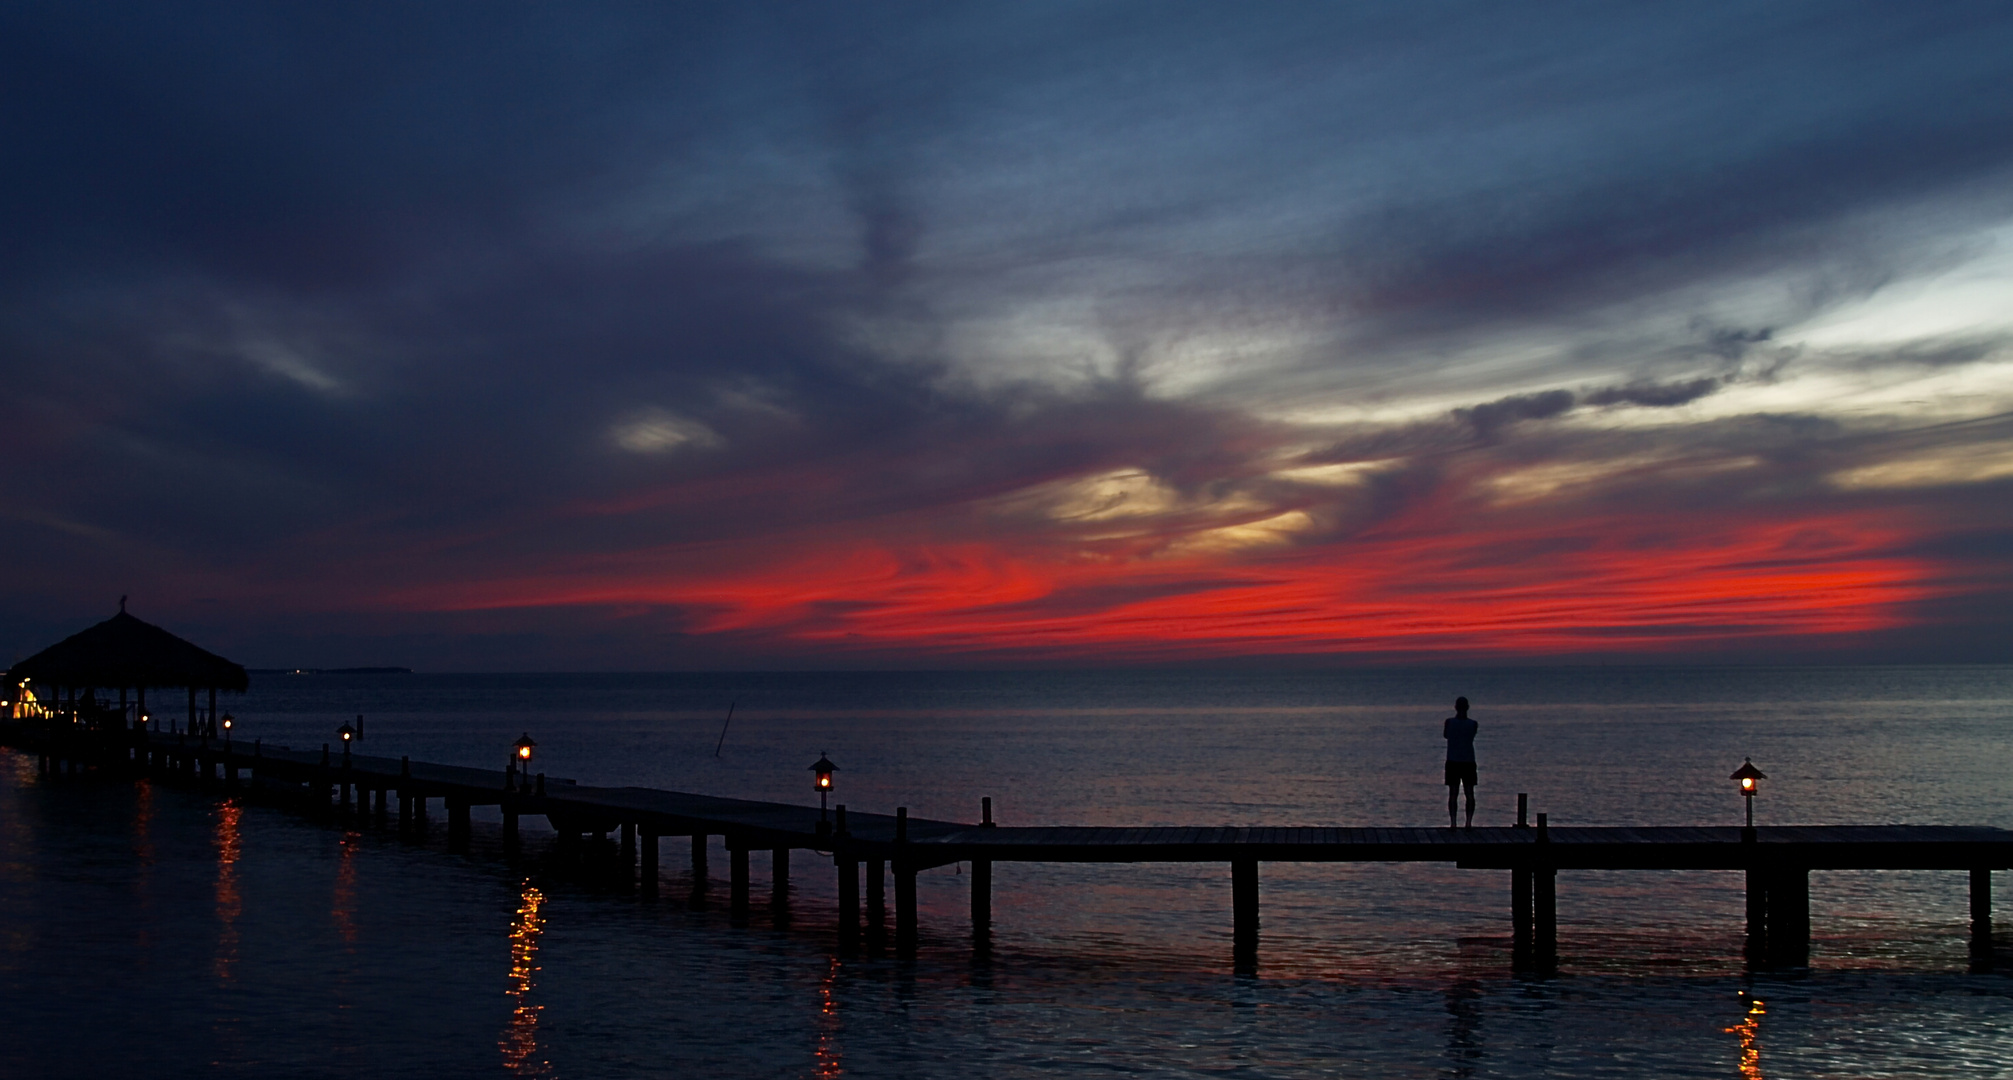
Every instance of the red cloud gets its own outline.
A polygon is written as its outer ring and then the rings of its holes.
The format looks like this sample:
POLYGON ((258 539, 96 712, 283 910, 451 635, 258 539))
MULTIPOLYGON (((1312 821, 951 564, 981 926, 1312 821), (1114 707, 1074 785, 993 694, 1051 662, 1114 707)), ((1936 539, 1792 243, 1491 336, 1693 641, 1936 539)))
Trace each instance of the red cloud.
POLYGON ((651 570, 633 562, 539 579, 485 583, 406 600, 415 606, 464 610, 535 606, 664 605, 685 611, 688 630, 824 649, 1138 659, 1157 656, 1385 651, 1538 654, 1601 650, 1653 651, 1727 639, 1862 633, 1904 625, 1903 606, 1939 592, 1933 564, 1894 554, 1911 536, 1865 514, 1764 521, 1632 516, 1502 528, 1448 528, 1444 521, 1400 520, 1357 538, 1295 548, 1265 557, 1101 557, 1024 540, 1019 544, 852 539, 830 541, 827 551, 763 552, 735 570, 651 570))

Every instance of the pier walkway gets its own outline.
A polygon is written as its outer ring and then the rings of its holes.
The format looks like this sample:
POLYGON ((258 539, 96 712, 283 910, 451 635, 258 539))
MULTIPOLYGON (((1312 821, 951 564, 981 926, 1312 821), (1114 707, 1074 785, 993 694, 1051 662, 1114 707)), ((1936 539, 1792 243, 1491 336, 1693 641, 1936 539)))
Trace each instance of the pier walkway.
POLYGON ((1185 862, 1230 864, 1234 961, 1241 970, 1255 966, 1259 924, 1259 866, 1266 862, 1432 862, 1510 872, 1513 963, 1539 971, 1556 964, 1556 875, 1559 870, 1722 870, 1746 873, 1748 956, 1757 967, 1793 967, 1807 963, 1810 919, 1808 877, 1810 870, 1949 870, 1969 873, 1974 966, 1991 966, 1991 872, 2013 868, 2013 830, 1981 826, 1865 825, 1729 827, 1550 827, 1543 813, 1527 825, 1521 796, 1518 826, 1465 829, 1309 827, 1011 827, 994 824, 987 798, 979 822, 954 822, 838 810, 827 819, 818 808, 630 787, 597 787, 560 779, 333 751, 293 751, 148 732, 85 733, 4 722, 0 741, 40 754, 43 768, 113 767, 282 793, 320 811, 372 815, 385 822, 395 798, 402 829, 425 821, 429 800, 439 800, 447 811, 450 846, 467 845, 472 806, 500 807, 506 845, 516 845, 520 816, 545 816, 565 849, 578 846, 586 834, 614 835, 646 895, 655 893, 660 837, 691 837, 695 871, 703 877, 707 837, 721 836, 731 859, 730 904, 739 912, 749 907, 749 851, 768 851, 775 895, 786 893, 792 850, 829 858, 837 875, 840 933, 849 936, 861 931, 860 886, 865 877, 868 931, 881 924, 886 878, 893 876, 896 945, 912 950, 917 938, 915 878, 920 870, 969 862, 974 945, 986 948, 991 922, 991 867, 997 862, 1185 862))

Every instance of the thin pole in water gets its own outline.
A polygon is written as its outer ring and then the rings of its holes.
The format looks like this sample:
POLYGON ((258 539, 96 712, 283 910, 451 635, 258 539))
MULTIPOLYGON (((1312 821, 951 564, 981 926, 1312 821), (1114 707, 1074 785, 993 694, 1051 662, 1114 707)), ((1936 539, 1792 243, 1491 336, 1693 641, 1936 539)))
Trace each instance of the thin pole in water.
POLYGON ((716 741, 716 759, 720 756, 721 747, 724 743, 724 738, 730 724, 734 709, 737 702, 730 702, 730 707, 718 741, 716 741))

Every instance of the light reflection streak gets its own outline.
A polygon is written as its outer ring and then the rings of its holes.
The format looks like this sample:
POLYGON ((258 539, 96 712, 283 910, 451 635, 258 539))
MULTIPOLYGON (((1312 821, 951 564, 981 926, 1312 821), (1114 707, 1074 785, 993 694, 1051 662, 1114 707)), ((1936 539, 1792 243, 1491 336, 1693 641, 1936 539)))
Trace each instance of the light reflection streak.
POLYGON ((218 869, 215 889, 217 918, 220 926, 214 973, 220 983, 230 982, 238 957, 239 935, 235 925, 242 912, 242 901, 237 878, 236 864, 240 857, 240 819, 242 810, 235 800, 228 800, 220 805, 216 829, 216 841, 218 853, 218 869))
POLYGON ((828 970, 819 983, 819 1023, 814 1064, 814 1075, 822 1078, 837 1077, 843 1074, 839 1036, 840 1025, 835 989, 841 961, 835 957, 828 962, 828 970))
POLYGON ((537 1058, 537 1027, 542 1006, 531 1002, 530 995, 536 984, 538 944, 544 921, 541 912, 544 895, 527 879, 522 886, 520 901, 510 932, 510 964, 507 994, 515 1000, 511 1018, 499 1042, 504 1068, 534 1076, 548 1075, 550 1063, 537 1058))
MULTIPOLYGON (((1757 999, 1749 999, 1748 1011, 1740 1023, 1724 1030, 1739 1037, 1740 1054, 1738 1069, 1743 1080, 1765 1080, 1759 1063, 1760 1053, 1759 1030, 1760 1019, 1765 1013, 1764 1003, 1757 999)), ((1747 996, 1744 990, 1742 996, 1747 996)))
POLYGON ((356 921, 356 855, 361 837, 356 832, 346 832, 339 840, 339 858, 331 914, 338 933, 348 951, 353 952, 358 936, 356 921))
MULTIPOLYGON (((150 832, 153 809, 153 792, 151 784, 142 778, 135 785, 134 839, 134 854, 138 865, 134 878, 134 901, 133 910, 135 914, 151 916, 151 872, 154 862, 154 853, 150 832)), ((136 943, 143 958, 142 966, 151 950, 151 937, 149 931, 152 921, 151 917, 133 919, 131 924, 137 928, 136 943)))

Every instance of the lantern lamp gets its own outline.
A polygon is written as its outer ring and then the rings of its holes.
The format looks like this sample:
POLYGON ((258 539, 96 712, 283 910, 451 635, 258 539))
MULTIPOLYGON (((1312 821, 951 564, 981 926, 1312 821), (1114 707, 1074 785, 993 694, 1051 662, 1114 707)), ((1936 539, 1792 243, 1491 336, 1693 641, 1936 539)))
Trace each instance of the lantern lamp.
POLYGON ((1752 764, 1751 759, 1744 759, 1744 765, 1731 774, 1730 778, 1738 782, 1740 790, 1746 804, 1746 829, 1753 830, 1753 800, 1758 790, 1758 781, 1768 777, 1752 764))
POLYGON ((814 786, 820 796, 820 817, 819 830, 821 834, 830 828, 826 819, 827 813, 828 798, 833 786, 833 773, 839 768, 830 761, 826 753, 821 752, 821 756, 809 769, 815 773, 814 786))
POLYGON ((345 745, 349 744, 356 737, 356 730, 348 723, 346 722, 340 726, 337 733, 345 745))
POLYGON ((234 724, 234 716, 226 711, 219 719, 219 724, 224 734, 228 751, 231 743, 232 731, 234 724))
POLYGON ((513 743, 515 758, 518 762, 527 763, 531 760, 537 743, 526 733, 513 743))

